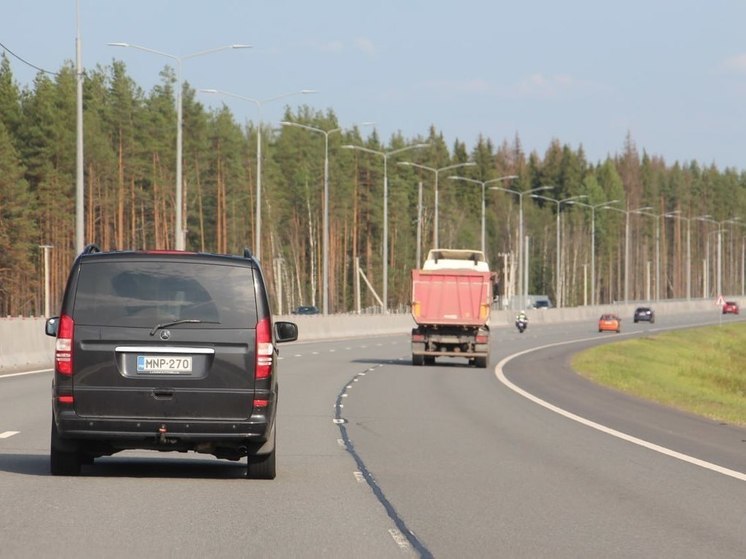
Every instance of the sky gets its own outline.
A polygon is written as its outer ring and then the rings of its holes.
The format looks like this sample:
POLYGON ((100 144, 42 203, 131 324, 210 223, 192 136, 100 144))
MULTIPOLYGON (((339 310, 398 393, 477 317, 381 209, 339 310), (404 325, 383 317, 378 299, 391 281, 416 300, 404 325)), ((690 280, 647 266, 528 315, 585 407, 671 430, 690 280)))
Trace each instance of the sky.
POLYGON ((110 66, 115 59, 124 62, 128 73, 146 93, 160 82, 160 70, 181 60, 183 79, 195 89, 213 89, 260 101, 261 105, 235 97, 198 93, 198 100, 211 109, 226 104, 240 122, 279 123, 286 106, 307 105, 318 111, 332 110, 344 129, 370 121, 385 142, 398 132, 408 139, 427 136, 431 125, 442 134, 451 150, 456 139, 472 149, 481 135, 496 145, 519 138, 525 152, 543 155, 553 140, 583 150, 591 164, 623 152, 628 136, 640 152, 663 158, 667 164, 692 162, 746 171, 746 2, 740 0, 628 0, 620 2, 593 0, 461 0, 453 3, 440 0, 126 0, 0 0, 5 5, 0 20, 0 41, 8 52, 14 76, 20 86, 32 86, 38 68, 54 71, 75 58, 75 41, 79 28, 83 67, 110 66), (107 45, 113 42, 126 42, 172 56, 107 45), (198 56, 191 55, 233 44, 250 44, 250 49, 222 50, 198 56), (317 91, 311 95, 293 95, 306 88, 317 91))

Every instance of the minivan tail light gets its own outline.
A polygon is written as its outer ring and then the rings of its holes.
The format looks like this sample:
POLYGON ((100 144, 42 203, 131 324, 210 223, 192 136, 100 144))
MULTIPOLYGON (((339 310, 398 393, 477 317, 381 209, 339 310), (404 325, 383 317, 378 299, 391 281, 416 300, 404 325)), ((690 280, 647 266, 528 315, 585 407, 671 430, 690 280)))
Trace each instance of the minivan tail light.
POLYGON ((72 362, 73 356, 73 343, 74 321, 69 315, 62 315, 60 318, 55 346, 55 368, 58 373, 64 375, 71 376, 73 372, 72 362))
POLYGON ((255 375, 255 379, 265 379, 270 377, 272 372, 273 347, 271 333, 271 322, 269 317, 264 317, 257 323, 256 332, 256 352, 255 375))

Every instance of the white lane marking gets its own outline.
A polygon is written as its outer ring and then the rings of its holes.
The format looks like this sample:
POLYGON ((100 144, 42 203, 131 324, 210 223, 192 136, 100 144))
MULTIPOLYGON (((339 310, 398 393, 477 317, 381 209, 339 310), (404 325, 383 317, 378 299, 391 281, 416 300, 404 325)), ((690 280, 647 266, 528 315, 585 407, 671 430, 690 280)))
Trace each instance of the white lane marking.
POLYGON ((40 370, 36 370, 16 373, 0 375, 0 379, 16 377, 48 372, 53 372, 53 369, 42 369, 40 370))
POLYGON ((15 435, 21 433, 17 431, 5 431, 7 432, 0 433, 0 439, 4 439, 9 438, 15 435))
POLYGON ((355 478, 358 483, 362 483, 365 482, 365 478, 363 473, 359 471, 354 471, 353 474, 355 478))
POLYGON ((572 420, 607 434, 648 449, 683 461, 746 482, 746 473, 735 471, 661 446, 623 433, 574 414, 547 402, 524 390, 514 384, 504 375, 503 368, 510 360, 533 351, 563 345, 596 339, 598 338, 587 338, 550 344, 530 349, 505 357, 496 365, 495 374, 499 381, 515 392, 541 406, 572 420))

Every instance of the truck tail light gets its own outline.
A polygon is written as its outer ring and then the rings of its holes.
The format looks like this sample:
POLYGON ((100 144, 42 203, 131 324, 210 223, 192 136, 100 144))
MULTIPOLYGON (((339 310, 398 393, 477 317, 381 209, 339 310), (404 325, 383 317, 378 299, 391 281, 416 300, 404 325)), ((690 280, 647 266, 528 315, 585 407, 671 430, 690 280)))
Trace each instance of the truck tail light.
POLYGON ((485 320, 489 317, 490 313, 490 305, 488 304, 482 304, 480 307, 480 319, 485 320))
POLYGON ((424 342, 425 340, 425 335, 420 333, 413 333, 412 336, 412 341, 415 342, 424 342))
POLYGON ((475 340, 476 338, 476 343, 483 344, 488 343, 489 339, 488 335, 484 334, 477 334, 475 340))
POLYGON ((269 317, 264 317, 257 323, 256 332, 256 347, 255 378, 256 380, 269 378, 272 374, 273 354, 273 347, 271 333, 271 322, 269 317))
POLYGON ((73 343, 74 321, 69 315, 62 315, 60 318, 55 346, 55 368, 56 372, 62 375, 71 376, 73 373, 73 343))

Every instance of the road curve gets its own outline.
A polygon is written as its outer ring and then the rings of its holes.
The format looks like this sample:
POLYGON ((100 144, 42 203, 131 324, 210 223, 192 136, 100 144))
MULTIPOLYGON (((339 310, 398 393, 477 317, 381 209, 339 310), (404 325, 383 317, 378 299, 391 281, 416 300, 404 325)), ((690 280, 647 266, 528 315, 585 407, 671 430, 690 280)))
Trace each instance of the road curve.
POLYGON ((504 379, 543 401, 611 429, 737 473, 746 473, 746 430, 709 421, 619 395, 581 379, 567 367, 569 353, 588 345, 702 321, 695 316, 659 317, 657 325, 626 325, 623 334, 597 335, 590 324, 534 325, 522 336, 508 327, 493 330, 491 364, 487 370, 465 367, 465 360, 440 361, 433 366, 412 367, 406 335, 292 344, 282 346, 278 478, 270 483, 243 479, 241 466, 200 456, 131 452, 101 459, 78 478, 53 478, 48 475, 49 372, 0 379, 0 493, 6 506, 0 508, 0 521, 11 538, 3 538, 3 555, 45 557, 162 556, 377 557, 743 557, 746 546, 746 484, 741 479, 634 444, 547 409, 503 384, 495 373, 496 365, 511 355, 547 345, 502 364, 504 379))

